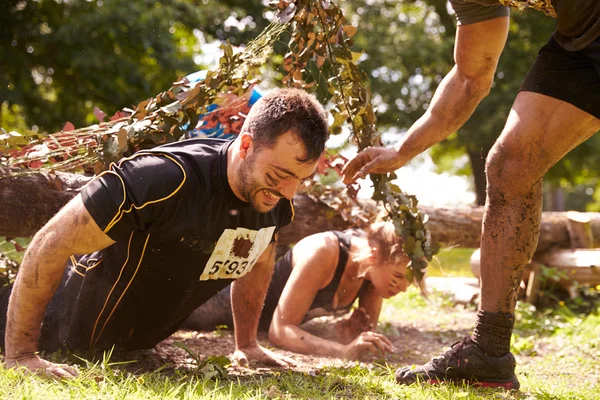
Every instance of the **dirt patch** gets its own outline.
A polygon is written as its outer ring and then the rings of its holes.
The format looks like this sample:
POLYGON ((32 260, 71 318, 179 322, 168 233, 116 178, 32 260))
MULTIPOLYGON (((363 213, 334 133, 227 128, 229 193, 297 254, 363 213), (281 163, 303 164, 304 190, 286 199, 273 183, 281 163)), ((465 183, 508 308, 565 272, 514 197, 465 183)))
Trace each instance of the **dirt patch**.
MULTIPOLYGON (((435 318, 426 318, 418 322, 403 323, 399 322, 382 324, 380 331, 385 334, 393 343, 396 351, 383 357, 374 356, 364 360, 365 364, 377 363, 398 366, 424 363, 470 332, 472 328, 475 315, 475 311, 465 310, 448 316, 441 322, 435 318)), ((175 344, 181 343, 201 357, 226 355, 230 357, 235 349, 233 332, 229 330, 210 332, 185 331, 181 330, 160 343, 152 350, 115 354, 112 360, 119 361, 135 360, 135 362, 127 365, 126 369, 132 372, 150 372, 160 368, 165 371, 181 368, 194 368, 196 364, 194 358, 185 350, 175 344)), ((313 373, 324 367, 356 364, 333 358, 304 355, 278 349, 274 349, 280 354, 290 357, 299 364, 292 370, 305 373, 313 373)), ((320 318, 303 325, 303 328, 322 337, 328 337, 329 329, 336 320, 332 318, 320 318)), ((260 366, 253 366, 253 368, 230 367, 228 373, 238 375, 244 375, 268 372, 271 368, 260 366)), ((258 338, 261 345, 273 349, 267 338, 266 332, 259 332, 258 338)))
MULTIPOLYGON (((396 314, 386 317, 394 322, 381 322, 378 330, 389 338, 397 351, 384 357, 372 357, 363 361, 362 365, 366 368, 372 367, 374 363, 383 365, 387 363, 393 368, 422 364, 439 355, 451 345, 472 332, 476 315, 475 308, 464 308, 456 307, 450 310, 432 308, 417 315, 405 316, 396 314)), ((160 369, 162 373, 170 374, 177 370, 186 369, 192 371, 196 368, 196 362, 188 352, 176 345, 178 341, 202 358, 209 356, 231 356, 234 350, 234 337, 232 331, 198 332, 181 330, 160 343, 152 350, 113 354, 111 361, 136 361, 121 368, 134 373, 152 372, 160 369)), ((579 359, 573 354, 580 351, 570 343, 563 344, 540 337, 534 340, 535 352, 528 355, 516 355, 517 363, 517 374, 522 377, 530 376, 543 381, 558 379, 574 387, 600 384, 600 364, 587 363, 584 371, 577 364, 579 359), (564 353, 565 358, 560 357, 561 368, 556 368, 557 356, 564 353), (574 364, 565 366, 565 360, 574 364), (582 374, 586 376, 585 380, 580 379, 582 374)), ((328 367, 354 366, 357 362, 349 362, 334 358, 304 355, 276 349, 276 352, 291 358, 297 362, 297 366, 290 368, 295 372, 311 375, 318 374, 321 369, 328 367)), ((250 368, 229 367, 226 372, 230 378, 251 377, 255 375, 266 375, 279 369, 255 365, 250 368)), ((319 336, 327 338, 335 319, 324 317, 304 324, 303 328, 319 336)), ((262 346, 273 349, 264 331, 258 334, 259 342, 262 346)), ((594 360, 597 356, 590 354, 576 353, 588 360, 594 360)))

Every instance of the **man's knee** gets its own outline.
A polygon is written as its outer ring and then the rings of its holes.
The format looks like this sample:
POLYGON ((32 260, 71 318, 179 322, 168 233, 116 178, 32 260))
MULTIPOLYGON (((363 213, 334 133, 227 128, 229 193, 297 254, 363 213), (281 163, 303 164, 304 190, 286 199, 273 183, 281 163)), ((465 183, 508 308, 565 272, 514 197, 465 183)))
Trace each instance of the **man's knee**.
POLYGON ((507 201, 525 195, 533 190, 534 187, 544 175, 539 173, 541 165, 531 165, 531 158, 527 157, 527 153, 514 144, 499 140, 493 147, 486 160, 485 168, 486 172, 488 197, 492 200, 496 197, 501 197, 502 200, 507 201))

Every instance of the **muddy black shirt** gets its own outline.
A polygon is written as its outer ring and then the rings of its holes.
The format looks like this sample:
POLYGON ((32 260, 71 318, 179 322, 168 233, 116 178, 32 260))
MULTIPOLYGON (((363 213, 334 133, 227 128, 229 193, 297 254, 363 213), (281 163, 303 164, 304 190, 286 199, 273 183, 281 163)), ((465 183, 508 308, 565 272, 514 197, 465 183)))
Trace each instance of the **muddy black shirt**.
MULTIPOLYGON (((596 38, 600 37, 600 0, 552 0, 550 5, 541 10, 548 14, 555 14, 557 18, 557 25, 552 37, 565 49, 571 51, 581 50, 590 45, 596 38)), ((469 24, 509 15, 508 7, 502 6, 500 0, 450 0, 459 24, 469 24)), ((517 3, 528 3, 525 1, 518 1, 504 0, 504 4, 517 3)), ((530 3, 542 3, 542 0, 537 0, 530 3)))
POLYGON ((100 228, 117 242, 104 250, 80 257, 71 257, 72 264, 64 296, 60 303, 68 307, 66 325, 59 328, 61 345, 70 348, 110 348, 113 344, 122 349, 146 348, 169 336, 193 310, 234 280, 246 274, 274 238, 276 232, 292 220, 293 207, 290 201, 282 199, 271 212, 260 213, 235 196, 227 180, 227 149, 231 142, 214 139, 193 139, 140 152, 114 165, 81 190, 85 206, 100 228))

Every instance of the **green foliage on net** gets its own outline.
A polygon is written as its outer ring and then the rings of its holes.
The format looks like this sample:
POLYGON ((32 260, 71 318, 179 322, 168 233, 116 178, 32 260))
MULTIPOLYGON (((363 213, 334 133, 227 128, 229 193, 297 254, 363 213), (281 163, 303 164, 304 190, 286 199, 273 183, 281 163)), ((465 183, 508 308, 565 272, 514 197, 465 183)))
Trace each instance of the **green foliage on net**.
MULTIPOLYGON (((380 145, 380 138, 375 128, 376 118, 367 77, 358 65, 362 54, 352 50, 355 28, 347 22, 341 10, 333 1, 277 0, 270 3, 278 12, 278 20, 269 25, 241 51, 235 52, 229 43, 222 44, 223 55, 216 70, 207 72, 204 81, 192 86, 186 80, 176 81, 170 89, 140 103, 121 118, 96 126, 50 135, 52 152, 43 154, 37 162, 51 170, 71 170, 91 165, 96 173, 105 168, 110 163, 141 149, 179 140, 187 127, 195 126, 200 116, 206 113, 208 105, 226 102, 229 94, 240 96, 261 79, 261 68, 272 54, 274 46, 284 32, 290 32, 289 51, 285 56, 282 67, 286 75, 281 82, 285 85, 324 92, 333 105, 330 110, 333 122, 330 127, 331 134, 340 133, 344 124, 350 125, 353 143, 361 150, 373 145, 380 145), (64 153, 65 145, 74 146, 75 150, 64 153), (318 78, 314 78, 314 70, 320 71, 318 78)), ((395 175, 371 175, 375 188, 374 199, 382 202, 399 235, 404 237, 404 252, 412 259, 408 267, 411 278, 418 282, 422 280, 427 265, 436 251, 425 227, 426 217, 419 212, 416 198, 406 194, 397 186, 390 182, 395 175)), ((31 161, 30 156, 17 154, 0 160, 0 164, 10 169, 13 176, 27 171, 15 171, 15 166, 22 162, 31 161)), ((11 136, 8 148, 18 149, 24 138, 11 136)), ((50 140, 42 135, 28 138, 27 142, 50 140)))

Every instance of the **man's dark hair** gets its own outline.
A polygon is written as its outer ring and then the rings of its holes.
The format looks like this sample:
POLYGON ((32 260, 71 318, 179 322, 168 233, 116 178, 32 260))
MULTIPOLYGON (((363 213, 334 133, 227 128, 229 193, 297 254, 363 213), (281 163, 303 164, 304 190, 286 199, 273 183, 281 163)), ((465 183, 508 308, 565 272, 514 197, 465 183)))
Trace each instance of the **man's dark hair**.
POLYGON ((291 130, 303 144, 306 151, 306 158, 297 161, 304 163, 317 161, 325 148, 325 143, 329 135, 326 115, 320 103, 311 95, 303 90, 295 89, 278 89, 267 94, 254 104, 247 117, 242 130, 252 133, 256 151, 262 147, 273 148, 279 136, 291 130))

